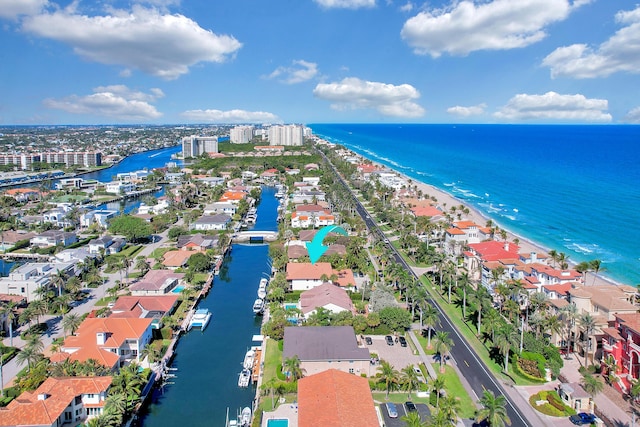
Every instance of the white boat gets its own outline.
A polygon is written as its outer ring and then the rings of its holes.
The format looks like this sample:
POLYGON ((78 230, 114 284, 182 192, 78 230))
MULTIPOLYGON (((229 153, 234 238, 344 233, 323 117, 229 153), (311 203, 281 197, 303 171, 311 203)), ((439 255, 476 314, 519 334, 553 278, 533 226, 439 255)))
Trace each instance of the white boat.
POLYGON ((255 358, 255 352, 252 348, 246 352, 245 357, 243 363, 243 367, 250 370, 254 367, 253 366, 255 358))
POLYGON ((251 425, 251 409, 248 407, 244 407, 241 413, 240 420, 240 426, 247 426, 247 427, 251 425))
POLYGON ((247 369, 243 369, 239 375, 238 386, 241 387, 248 387, 251 381, 251 371, 247 369))
POLYGON ((268 283, 268 281, 266 278, 262 278, 260 281, 259 287, 257 293, 258 298, 262 299, 266 298, 267 294, 266 288, 268 283))
POLYGON ((189 323, 188 330, 195 327, 204 330, 208 324, 210 320, 212 314, 208 309, 204 308, 202 309, 198 309, 194 314, 189 323))
POLYGON ((260 298, 256 299, 253 305, 253 310, 255 314, 259 314, 263 312, 264 308, 264 300, 260 298))

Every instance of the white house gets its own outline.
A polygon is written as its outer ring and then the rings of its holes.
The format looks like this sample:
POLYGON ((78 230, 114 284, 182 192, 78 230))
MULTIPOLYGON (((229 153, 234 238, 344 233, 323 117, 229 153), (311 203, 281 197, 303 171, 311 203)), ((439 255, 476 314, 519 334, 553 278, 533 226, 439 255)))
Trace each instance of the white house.
POLYGON ((214 230, 223 230, 227 229, 231 221, 231 217, 226 214, 218 214, 210 216, 202 216, 198 219, 190 224, 190 229, 203 231, 214 230))
POLYGON ((286 269, 286 278, 291 290, 295 291, 300 290, 308 290, 321 285, 331 277, 334 273, 330 263, 322 262, 318 262, 314 264, 310 263, 288 263, 286 269))
POLYGON ((87 212, 80 217, 81 227, 88 227, 95 223, 99 225, 104 228, 108 227, 108 221, 118 215, 118 211, 114 210, 101 209, 99 210, 94 210, 87 212))
POLYGON ((134 183, 123 181, 116 181, 110 182, 105 184, 105 192, 118 195, 123 193, 125 194, 134 191, 136 187, 134 183))

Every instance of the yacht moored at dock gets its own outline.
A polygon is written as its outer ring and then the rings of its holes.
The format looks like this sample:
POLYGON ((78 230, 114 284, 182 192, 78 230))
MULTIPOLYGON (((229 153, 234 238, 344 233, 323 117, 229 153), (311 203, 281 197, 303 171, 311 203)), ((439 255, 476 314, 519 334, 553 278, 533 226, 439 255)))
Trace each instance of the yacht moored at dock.
POLYGON ((257 293, 258 298, 263 299, 265 299, 267 295, 267 291, 266 289, 268 284, 268 280, 266 278, 262 278, 260 281, 259 287, 257 293))
POLYGON ((251 382, 252 378, 252 373, 249 369, 243 368, 239 375, 238 384, 239 387, 248 387, 251 382))
POLYGON ((190 321, 187 330, 190 330, 195 327, 204 330, 208 324, 210 320, 212 313, 206 308, 201 309, 197 309, 190 321))
POLYGON ((251 349, 246 352, 245 357, 243 362, 243 366, 245 369, 252 370, 255 359, 255 349, 251 349))
POLYGON ((257 298, 254 303, 253 306, 253 312, 256 314, 262 314, 262 313, 264 310, 264 300, 260 298, 257 298))

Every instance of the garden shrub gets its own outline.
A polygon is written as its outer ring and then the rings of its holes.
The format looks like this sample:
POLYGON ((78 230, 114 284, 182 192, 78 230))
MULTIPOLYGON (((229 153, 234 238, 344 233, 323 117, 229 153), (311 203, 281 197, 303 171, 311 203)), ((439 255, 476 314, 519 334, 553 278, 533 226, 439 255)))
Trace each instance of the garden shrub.
POLYGON ((518 360, 518 363, 521 370, 529 375, 539 378, 544 378, 546 360, 541 354, 529 352, 522 352, 518 360))

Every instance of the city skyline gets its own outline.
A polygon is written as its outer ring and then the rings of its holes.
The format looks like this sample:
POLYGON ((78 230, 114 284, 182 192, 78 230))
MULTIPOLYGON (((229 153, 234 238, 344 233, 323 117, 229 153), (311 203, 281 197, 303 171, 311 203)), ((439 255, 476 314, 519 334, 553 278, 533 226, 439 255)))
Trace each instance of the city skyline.
POLYGON ((200 124, 361 122, 416 123, 538 123, 597 124, 640 123, 640 103, 632 88, 640 86, 640 6, 620 0, 495 0, 491 1, 301 0, 292 1, 232 0, 158 0, 110 1, 0 0, 0 16, 4 65, 0 70, 0 125, 54 124, 200 124))

